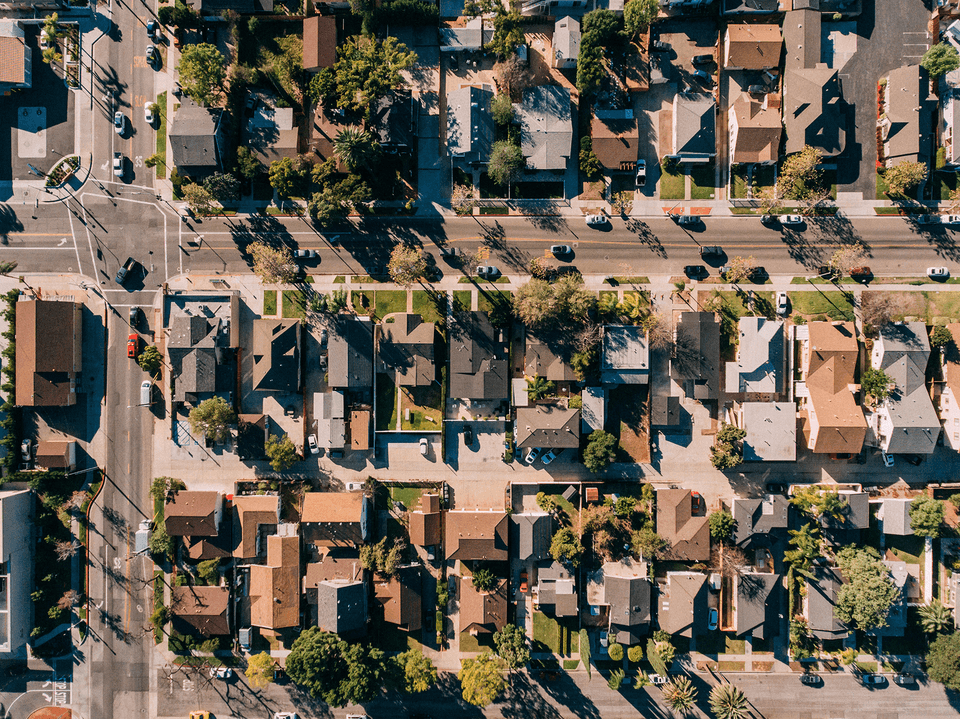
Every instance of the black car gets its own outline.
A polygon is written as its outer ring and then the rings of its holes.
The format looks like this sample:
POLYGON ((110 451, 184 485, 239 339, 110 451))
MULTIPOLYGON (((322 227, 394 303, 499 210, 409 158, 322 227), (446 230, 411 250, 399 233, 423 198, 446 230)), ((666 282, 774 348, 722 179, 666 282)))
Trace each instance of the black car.
POLYGON ((822 681, 819 675, 812 673, 805 673, 801 675, 800 679, 803 684, 813 686, 819 685, 822 681))
POLYGON ((771 483, 766 485, 767 492, 774 494, 782 495, 786 495, 787 491, 787 485, 780 483, 771 483))
POLYGON ((913 455, 906 455, 904 458, 909 464, 915 466, 919 466, 923 462, 923 458, 919 455, 911 454, 913 455))
POLYGON ((463 431, 463 439, 465 445, 470 446, 473 444, 473 431, 471 426, 465 425, 463 431))
POLYGON ((117 284, 123 285, 135 263, 134 258, 128 258, 118 271, 115 280, 117 284))
POLYGON ((708 65, 714 63, 714 56, 711 54, 701 54, 693 57, 692 62, 695 65, 708 65))
POLYGON ((701 257, 716 256, 722 256, 724 252, 721 246, 700 246, 700 253, 701 257))
POLYGON ((701 279, 709 274, 706 268, 702 265, 689 265, 684 267, 684 273, 688 278, 695 279, 701 279))
POLYGON ((132 306, 129 311, 129 324, 135 328, 138 324, 141 314, 141 310, 139 306, 132 306))

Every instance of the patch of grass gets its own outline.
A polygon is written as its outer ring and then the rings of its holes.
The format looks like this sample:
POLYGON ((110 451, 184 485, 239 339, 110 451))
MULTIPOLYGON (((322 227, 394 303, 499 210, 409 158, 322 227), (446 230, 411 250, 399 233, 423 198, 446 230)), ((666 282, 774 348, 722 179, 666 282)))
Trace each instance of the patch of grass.
POLYGON ((333 283, 336 284, 341 284, 345 283, 345 276, 339 275, 334 278, 333 283))
POLYGON ((881 200, 885 200, 889 199, 886 193, 889 191, 889 187, 884 177, 878 172, 876 175, 876 199, 881 200))
POLYGON ((401 429, 406 430, 433 431, 439 431, 442 425, 441 388, 435 383, 425 387, 411 387, 401 388, 401 402, 402 422, 401 429), (406 409, 410 409, 410 421, 406 419, 406 409))
POLYGON ((823 171, 823 177, 824 185, 829 188, 829 193, 832 199, 836 200, 837 185, 836 184, 836 170, 830 169, 823 171))
POLYGON ((369 275, 363 275, 361 276, 352 276, 350 280, 354 283, 378 283, 382 280, 369 275))
POLYGON ((853 319, 853 307, 851 301, 845 293, 838 291, 803 291, 803 292, 789 292, 790 302, 794 313, 808 317, 823 314, 836 321, 853 319))
POLYGON ((683 174, 671 174, 665 171, 661 174, 660 185, 660 199, 681 200, 685 198, 685 182, 683 174))
POLYGON ((561 653, 559 641, 560 626, 555 619, 551 618, 539 611, 535 611, 533 617, 533 652, 540 652, 549 651, 555 654, 561 653))
POLYGON ((160 160, 155 168, 157 179, 166 179, 166 149, 167 127, 167 91, 158 94, 156 101, 160 109, 159 116, 158 129, 156 135, 156 150, 158 155, 160 155, 160 160))
POLYGON ((563 659, 562 664, 564 670, 575 670, 579 667, 580 663, 580 659, 574 660, 563 659))
POLYGON ((716 176, 715 169, 711 166, 697 167, 691 169, 690 173, 691 177, 691 199, 714 199, 716 192, 716 176))
POLYGON ((762 165, 754 168, 753 177, 753 186, 755 191, 759 189, 773 187, 775 179, 774 165, 762 165))
POLYGON ((377 373, 376 378, 376 418, 375 422, 377 431, 384 431, 395 430, 397 425, 397 402, 396 397, 397 389, 390 375, 377 373))
POLYGON ((742 165, 733 170, 732 198, 739 199, 747 198, 747 167, 742 165))
POLYGON ((934 177, 933 188, 933 199, 941 201, 949 200, 951 192, 956 188, 957 179, 955 173, 949 172, 937 172, 934 177))
POLYGON ((406 312, 407 304, 407 290, 393 290, 385 291, 377 290, 375 293, 375 312, 378 317, 382 318, 391 313, 406 312))
POLYGON ((616 286, 626 284, 649 284, 650 282, 648 277, 644 276, 614 276, 605 278, 604 282, 612 286, 616 286))
POLYGON ((460 652, 480 652, 493 647, 492 638, 492 634, 488 635, 479 635, 475 637, 466 632, 460 633, 460 652))
POLYGON ((509 215, 509 208, 505 207, 479 207, 479 215, 509 215))
POLYGON ((298 290, 284 290, 282 296, 282 318, 304 319, 306 310, 306 299, 304 294, 298 290))
MULTIPOLYGON (((162 570, 155 570, 153 583, 154 599, 154 611, 165 606, 163 577, 164 573, 162 570)), ((162 629, 154 627, 154 633, 155 643, 158 644, 161 642, 164 635, 162 629)))
POLYGON ((264 293, 264 299, 263 316, 276 316, 277 312, 277 290, 266 290, 264 293))
POLYGON ((724 653, 729 654, 745 654, 745 640, 737 638, 729 634, 724 634, 724 653))
POLYGON ((373 301, 374 291, 369 290, 365 291, 355 290, 351 292, 351 302, 355 311, 359 313, 364 313, 370 309, 373 305, 373 301))
POLYGON ((719 671, 744 671, 745 667, 745 662, 741 661, 718 661, 718 667, 719 671))
POLYGON ((512 302, 513 293, 508 291, 496 290, 486 290, 478 294, 478 310, 488 313, 493 311, 494 306, 504 302, 510 305, 512 302))
POLYGON ((862 672, 867 673, 873 673, 877 672, 878 666, 878 662, 874 661, 856 661, 855 664, 862 672))
POLYGON ((472 290, 454 290, 453 294, 454 310, 459 311, 470 311, 472 303, 472 290))
POLYGON ((894 535, 888 535, 886 538, 886 548, 895 554, 899 560, 912 564, 921 564, 921 559, 924 552, 924 538, 913 535, 900 536, 894 535))
POLYGON ((420 498, 425 489, 419 487, 399 486, 393 485, 389 487, 389 495, 392 500, 400 502, 409 510, 418 506, 420 498))
POLYGON ((435 299, 433 294, 423 290, 413 291, 412 304, 412 308, 413 312, 420 315, 424 322, 440 322, 441 318, 441 311, 446 312, 446 293, 442 292, 438 299, 435 299), (437 308, 440 303, 440 309, 437 308))
POLYGON ((459 283, 464 284, 479 284, 483 283, 494 284, 509 284, 509 278, 503 276, 499 277, 495 280, 491 280, 477 276, 472 277, 463 277, 459 278, 459 283))

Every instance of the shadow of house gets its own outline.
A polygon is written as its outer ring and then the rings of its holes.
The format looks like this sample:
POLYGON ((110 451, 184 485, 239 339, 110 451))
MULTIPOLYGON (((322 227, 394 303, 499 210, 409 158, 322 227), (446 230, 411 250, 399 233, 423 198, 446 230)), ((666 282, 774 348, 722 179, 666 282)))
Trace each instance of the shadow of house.
POLYGON ((516 121, 520 125, 521 148, 529 170, 565 170, 572 152, 573 140, 573 129, 570 91, 564 88, 549 85, 530 88, 524 91, 522 103, 514 105, 516 121))
POLYGON ((173 164, 181 175, 200 177, 220 171, 226 150, 226 125, 223 109, 202 107, 189 99, 183 97, 183 102, 174 115, 168 136, 172 152, 173 164))
POLYGON ((78 386, 82 370, 82 304, 70 301, 42 300, 35 299, 16 302, 15 393, 15 405, 23 407, 63 407, 76 405, 78 386))
POLYGON ((414 153, 417 148, 418 119, 420 115, 420 101, 408 90, 403 89, 392 91, 378 100, 371 122, 374 134, 380 145, 381 150, 388 155, 408 155, 414 153))
POLYGON ((265 448, 265 442, 268 437, 267 424, 269 420, 265 414, 238 414, 238 427, 236 441, 236 451, 238 458, 242 461, 253 461, 267 459, 265 448))
POLYGON ((269 391, 281 393, 296 393, 300 391, 301 383, 301 322, 295 319, 259 319, 253 321, 253 389, 257 391, 269 391))

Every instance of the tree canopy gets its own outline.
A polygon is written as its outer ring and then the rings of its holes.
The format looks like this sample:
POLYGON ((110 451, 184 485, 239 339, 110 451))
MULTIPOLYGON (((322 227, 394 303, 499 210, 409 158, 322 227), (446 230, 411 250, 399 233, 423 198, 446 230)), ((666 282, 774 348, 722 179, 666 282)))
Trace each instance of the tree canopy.
POLYGON ((286 662, 286 670, 291 680, 310 691, 311 695, 333 706, 364 703, 376 696, 386 679, 386 662, 384 653, 379 649, 363 644, 348 644, 336 635, 322 631, 316 627, 309 627, 295 641, 286 662))
POLYGON ((484 652, 475 657, 463 660, 461 670, 458 676, 461 682, 464 701, 479 707, 484 707, 492 703, 503 690, 506 684, 504 674, 506 668, 504 660, 499 656, 489 652, 484 652))
POLYGON ((194 433, 215 441, 224 441, 229 435, 229 427, 236 423, 236 415, 233 410, 223 397, 215 396, 202 402, 191 410, 189 414, 189 422, 194 433))
POLYGON ((920 64, 928 73, 931 78, 936 78, 947 72, 957 69, 960 65, 960 55, 956 49, 950 44, 941 42, 929 48, 923 56, 920 64))
POLYGON ((649 25, 655 21, 659 13, 659 3, 655 0, 631 0, 625 4, 623 8, 625 29, 629 36, 634 37, 645 30, 649 25))
POLYGON ((524 33, 521 25, 522 17, 520 13, 515 11, 506 12, 502 5, 498 5, 497 13, 494 18, 494 34, 491 42, 487 45, 486 49, 502 59, 512 55, 518 46, 524 43, 524 33))
POLYGON ((886 626, 886 619, 890 608, 900 597, 900 591, 894 584, 888 569, 882 562, 877 551, 871 547, 861 547, 849 545, 837 552, 837 563, 848 582, 842 585, 837 593, 835 612, 837 618, 863 631, 886 626))
POLYGON ((528 328, 533 330, 550 329, 561 325, 568 329, 585 323, 596 304, 595 295, 584 290, 582 276, 575 274, 565 274, 552 284, 544 280, 532 279, 516 291, 513 298, 514 313, 528 328))
POLYGON ((333 149, 336 156, 346 167, 351 172, 360 168, 372 168, 380 154, 380 148, 379 144, 371 133, 354 127, 348 127, 339 131, 333 142, 333 149))
POLYGON ((525 159, 520 146, 508 140, 499 140, 493 143, 487 169, 490 179, 497 184, 503 186, 509 185, 513 181, 518 178, 525 165, 525 159))
POLYGON ((945 511, 943 501, 924 495, 919 495, 911 503, 909 514, 911 522, 911 529, 915 535, 935 538, 939 537, 942 531, 945 511))
POLYGON ((960 691, 960 633, 942 634, 931 643, 926 659, 926 665, 929 678, 942 684, 946 687, 955 691, 960 691))
POLYGON ((889 394, 889 386, 893 380, 882 370, 873 368, 869 368, 863 372, 861 379, 861 385, 863 392, 879 401, 884 400, 889 394))
POLYGON ((888 194, 895 195, 900 195, 920 184, 925 178, 927 174, 927 167, 925 163, 917 162, 902 161, 891 167, 887 168, 883 176, 888 186, 888 194))
POLYGON ((587 469, 593 472, 600 472, 613 462, 616 457, 617 437, 603 430, 596 430, 590 434, 587 445, 583 453, 583 462, 587 469))
POLYGON ((731 513, 725 509, 711 513, 708 519, 711 537, 716 541, 727 541, 733 538, 735 527, 735 521, 731 513))
POLYGON ((432 661, 417 649, 410 649, 394 657, 394 660, 403 677, 402 689, 408 693, 419 693, 427 690, 437 682, 438 674, 435 666, 432 661))
POLYGON ((194 183, 184 184, 181 190, 182 196, 187 203, 191 211, 197 215, 204 216, 212 214, 214 210, 214 196, 202 185, 194 183))
POLYGON ((424 277, 428 266, 426 254, 418 248, 407 246, 403 244, 398 244, 393 247, 388 265, 388 271, 392 281, 404 287, 408 287, 424 277))
POLYGON ((271 163, 269 170, 269 178, 271 186, 282 199, 297 195, 301 192, 308 176, 307 171, 307 163, 300 157, 295 158, 283 157, 271 163))
POLYGON ((274 661, 270 654, 266 651, 253 655, 249 658, 245 675, 248 682, 252 688, 261 690, 274 680, 274 661))
POLYGON ((299 459, 296 448, 289 436, 284 433, 281 438, 271 434, 266 440, 264 446, 265 453, 270 460, 271 467, 276 471, 284 471, 294 465, 299 459))
POLYGON ((207 43, 183 45, 177 66, 178 80, 184 92, 199 104, 205 105, 219 94, 226 76, 226 62, 224 57, 214 45, 207 43))
POLYGON ((557 532, 553 537, 549 551, 550 555, 554 560, 566 563, 574 567, 578 567, 583 550, 579 536, 570 527, 564 527, 557 532))
POLYGON ((275 248, 258 241, 249 245, 248 250, 253 262, 253 271, 265 284, 283 284, 291 282, 297 277, 298 268, 290 252, 286 247, 275 248))
POLYGON ((502 658, 509 669, 517 669, 523 667, 530 659, 530 652, 525 631, 512 624, 508 624, 494 634, 493 639, 497 654, 502 658))
POLYGON ((926 634, 944 634, 953 630, 954 626, 953 614, 953 610, 945 605, 938 599, 934 599, 930 604, 921 606, 918 610, 921 627, 926 634))

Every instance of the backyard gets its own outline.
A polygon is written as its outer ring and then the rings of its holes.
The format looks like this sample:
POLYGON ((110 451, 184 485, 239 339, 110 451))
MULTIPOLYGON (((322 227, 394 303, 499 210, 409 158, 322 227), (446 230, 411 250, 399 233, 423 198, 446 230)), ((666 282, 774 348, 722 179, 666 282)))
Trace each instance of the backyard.
POLYGON ((431 431, 439 431, 442 426, 442 394, 440 386, 436 382, 426 387, 402 387, 400 393, 402 420, 401 429, 406 430, 431 431), (409 410, 409 419, 406 418, 409 410))
MULTIPOLYGON (((884 292, 901 311, 892 317, 891 321, 900 321, 909 318, 915 318, 928 324, 939 325, 960 321, 960 293, 931 291, 912 292, 884 292)), ((864 296, 871 293, 864 292, 864 296)))

